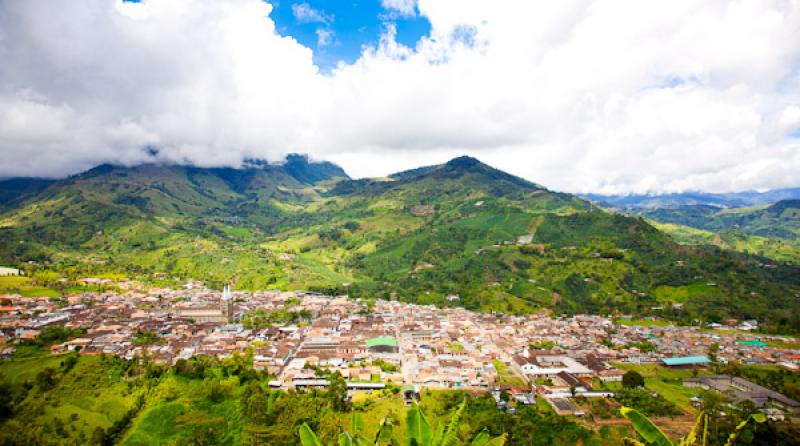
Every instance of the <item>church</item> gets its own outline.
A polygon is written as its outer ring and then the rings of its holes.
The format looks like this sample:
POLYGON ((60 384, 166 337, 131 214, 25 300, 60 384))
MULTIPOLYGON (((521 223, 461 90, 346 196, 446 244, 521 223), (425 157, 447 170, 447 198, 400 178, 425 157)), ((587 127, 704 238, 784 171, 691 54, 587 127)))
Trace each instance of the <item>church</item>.
POLYGON ((234 307, 233 296, 229 285, 225 284, 223 291, 218 307, 193 307, 177 308, 174 315, 178 318, 182 318, 191 319, 198 323, 212 322, 219 323, 230 323, 234 322, 234 307))

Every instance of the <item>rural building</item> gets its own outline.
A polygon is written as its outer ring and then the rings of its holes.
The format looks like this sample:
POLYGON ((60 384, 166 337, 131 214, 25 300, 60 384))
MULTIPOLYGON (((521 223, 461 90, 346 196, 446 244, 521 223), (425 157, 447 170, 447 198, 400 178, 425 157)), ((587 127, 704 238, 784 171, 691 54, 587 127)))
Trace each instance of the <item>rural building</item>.
POLYGON ((725 395, 731 395, 734 403, 739 403, 746 400, 752 402, 756 408, 762 409, 771 408, 779 408, 784 411, 791 412, 800 412, 800 402, 791 399, 782 394, 766 388, 741 378, 727 375, 719 375, 686 379, 683 384, 687 387, 699 387, 708 390, 713 390, 725 395))
POLYGON ((664 365, 671 368, 689 368, 704 367, 711 362, 707 357, 701 356, 678 356, 680 357, 662 358, 661 360, 664 365))

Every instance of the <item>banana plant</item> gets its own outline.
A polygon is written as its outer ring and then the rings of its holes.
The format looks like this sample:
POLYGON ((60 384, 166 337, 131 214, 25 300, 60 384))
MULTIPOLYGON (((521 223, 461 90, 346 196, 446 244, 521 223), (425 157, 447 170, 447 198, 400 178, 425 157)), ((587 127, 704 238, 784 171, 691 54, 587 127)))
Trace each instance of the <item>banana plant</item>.
POLYGON ((742 431, 747 424, 752 420, 756 423, 764 423, 766 420, 766 416, 762 413, 756 413, 751 415, 746 419, 738 424, 734 430, 735 431, 730 434, 725 446, 733 446, 734 442, 738 436, 742 431))
MULTIPOLYGON (((459 446, 457 433, 462 413, 466 403, 466 399, 457 408, 447 426, 441 425, 434 431, 420 407, 416 404, 410 409, 407 415, 406 446, 459 446)), ((342 432, 338 438, 337 446, 374 446, 390 444, 394 446, 403 446, 394 432, 392 420, 388 417, 384 418, 373 441, 367 440, 362 434, 364 427, 363 419, 355 412, 353 412, 350 432, 342 432)), ((471 442, 469 446, 504 446, 507 438, 506 434, 492 438, 487 429, 483 429, 471 442)), ((305 422, 300 428, 299 435, 303 446, 325 446, 305 422)))
MULTIPOLYGON (((620 412, 625 418, 629 420, 634 429, 645 441, 644 443, 634 439, 625 439, 625 444, 633 446, 643 446, 647 445, 662 446, 706 446, 708 441, 708 416, 702 413, 697 418, 695 424, 689 434, 675 442, 667 436, 648 418, 636 410, 628 407, 623 407, 620 412)), ((729 436, 726 446, 732 446, 735 440, 750 421, 761 424, 766 421, 766 415, 757 412, 741 422, 729 436)))
MULTIPOLYGON (((458 428, 460 424, 461 417, 466 404, 466 399, 459 406, 453 414, 447 426, 441 425, 434 431, 428 421, 420 407, 415 403, 407 414, 407 431, 406 435, 409 446, 459 446, 458 433, 458 428)), ((471 446, 503 446, 507 438, 506 434, 492 438, 486 429, 485 429, 473 439, 471 446)))

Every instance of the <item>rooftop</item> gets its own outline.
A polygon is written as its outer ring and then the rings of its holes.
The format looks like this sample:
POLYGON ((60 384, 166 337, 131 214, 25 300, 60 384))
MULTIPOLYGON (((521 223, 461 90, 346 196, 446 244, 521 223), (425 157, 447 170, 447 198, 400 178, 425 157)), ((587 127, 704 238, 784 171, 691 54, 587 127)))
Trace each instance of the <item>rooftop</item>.
POLYGON ((662 361, 665 365, 672 366, 686 365, 695 364, 706 364, 711 362, 707 357, 701 356, 681 356, 679 357, 663 358, 662 361))
POLYGON ((387 346, 396 347, 398 346, 396 338, 386 336, 383 336, 370 339, 366 342, 366 347, 381 346, 387 346))

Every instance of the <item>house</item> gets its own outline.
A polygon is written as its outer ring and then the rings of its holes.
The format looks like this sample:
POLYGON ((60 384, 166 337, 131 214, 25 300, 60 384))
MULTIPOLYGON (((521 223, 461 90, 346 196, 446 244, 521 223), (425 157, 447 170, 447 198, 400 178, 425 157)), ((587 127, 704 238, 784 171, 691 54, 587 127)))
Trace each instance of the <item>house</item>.
POLYGON ((569 399, 565 398, 548 398, 547 401, 555 411, 557 415, 564 416, 571 415, 578 416, 582 416, 585 414, 577 408, 569 399))

